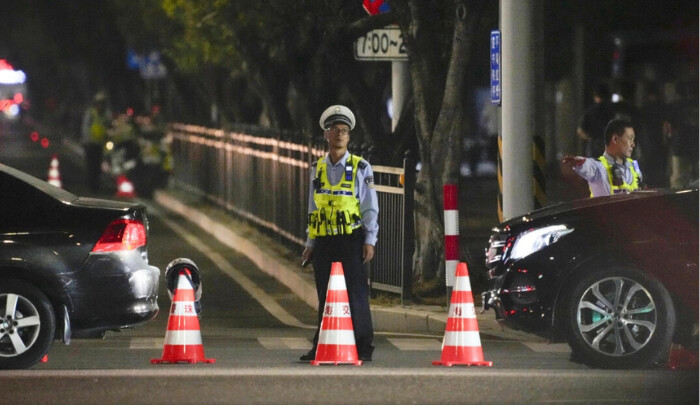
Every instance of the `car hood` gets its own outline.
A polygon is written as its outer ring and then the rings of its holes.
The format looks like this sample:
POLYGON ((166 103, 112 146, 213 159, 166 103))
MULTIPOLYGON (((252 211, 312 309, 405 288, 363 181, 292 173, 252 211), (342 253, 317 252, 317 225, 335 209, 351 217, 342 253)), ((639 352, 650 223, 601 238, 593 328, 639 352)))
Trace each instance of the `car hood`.
POLYGON ((539 221, 547 219, 547 224, 556 219, 566 219, 570 214, 585 212, 614 204, 619 203, 657 196, 673 194, 673 191, 667 190, 646 190, 644 191, 639 191, 626 195, 614 195, 610 196, 581 199, 562 203, 539 209, 531 212, 505 221, 495 226, 492 230, 502 233, 512 231, 519 231, 539 224, 539 221))

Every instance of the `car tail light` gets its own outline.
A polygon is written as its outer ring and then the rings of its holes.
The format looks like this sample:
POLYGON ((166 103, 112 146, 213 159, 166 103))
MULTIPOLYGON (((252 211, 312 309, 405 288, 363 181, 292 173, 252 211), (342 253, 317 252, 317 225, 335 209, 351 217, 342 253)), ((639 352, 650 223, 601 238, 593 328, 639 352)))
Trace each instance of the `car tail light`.
POLYGON ((141 221, 129 219, 118 219, 111 222, 93 248, 91 252, 110 252, 126 250, 132 250, 145 245, 147 240, 146 230, 144 225, 141 221))

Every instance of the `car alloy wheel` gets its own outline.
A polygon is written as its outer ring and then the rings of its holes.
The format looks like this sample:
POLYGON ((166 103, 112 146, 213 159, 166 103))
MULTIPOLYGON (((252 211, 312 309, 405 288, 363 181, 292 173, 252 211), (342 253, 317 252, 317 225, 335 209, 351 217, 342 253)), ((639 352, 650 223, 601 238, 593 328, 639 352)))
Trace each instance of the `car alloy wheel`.
POLYGON ((20 295, 14 294, 5 294, 0 296, 0 305, 5 307, 0 318, 0 340, 5 338, 5 342, 0 350, 0 356, 19 356, 34 345, 39 335, 40 325, 39 313, 34 305, 27 299, 20 295))
POLYGON ((648 343, 655 331, 658 320, 655 304, 648 291, 637 283, 626 278, 617 277, 600 280, 588 288, 578 303, 578 329, 588 344, 594 349, 604 354, 620 356, 632 353, 641 349, 648 343))
POLYGON ((53 342, 55 331, 55 315, 49 302, 45 295, 32 286, 22 282, 9 281, 0 286, 0 369, 19 369, 31 367, 39 361, 48 351, 53 342))
POLYGON ((582 362, 596 367, 611 368, 643 368, 651 366, 662 359, 668 350, 675 325, 675 313, 669 294, 658 282, 650 280, 640 273, 627 270, 611 270, 588 277, 574 288, 570 317, 570 343, 575 356, 579 356, 582 362))

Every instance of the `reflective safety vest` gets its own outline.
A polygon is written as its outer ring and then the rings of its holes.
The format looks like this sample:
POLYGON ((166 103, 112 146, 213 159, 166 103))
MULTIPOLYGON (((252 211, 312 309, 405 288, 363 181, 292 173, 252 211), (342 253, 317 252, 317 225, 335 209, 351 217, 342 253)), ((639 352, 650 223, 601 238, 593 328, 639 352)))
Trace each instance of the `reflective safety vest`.
MULTIPOLYGON (((603 165, 607 172, 609 184, 611 188, 611 195, 623 193, 629 193, 639 189, 640 174, 637 161, 630 158, 626 158, 626 163, 633 176, 633 180, 631 184, 624 182, 620 185, 613 185, 613 167, 604 156, 600 156, 598 159, 603 165)), ((594 195, 591 191, 591 197, 594 195)))
POLYGON ((350 155, 345 165, 345 174, 336 185, 331 185, 328 179, 325 163, 322 158, 316 162, 317 170, 316 177, 313 181, 314 199, 317 209, 308 215, 309 238, 314 238, 318 236, 347 235, 362 226, 359 202, 355 195, 355 184, 358 166, 367 166, 361 157, 350 155))
POLYGON ((101 115, 94 107, 90 111, 90 119, 89 138, 91 142, 102 143, 104 142, 108 127, 109 127, 108 120, 105 115, 101 115))

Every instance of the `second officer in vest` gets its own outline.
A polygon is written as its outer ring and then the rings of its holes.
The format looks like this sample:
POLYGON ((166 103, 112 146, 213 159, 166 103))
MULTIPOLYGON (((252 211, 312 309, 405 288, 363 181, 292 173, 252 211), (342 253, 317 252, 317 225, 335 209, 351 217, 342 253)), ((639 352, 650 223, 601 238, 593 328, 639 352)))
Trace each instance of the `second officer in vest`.
POLYGON ((642 188, 642 174, 637 162, 631 158, 635 143, 635 135, 633 127, 629 121, 621 119, 614 119, 607 124, 604 135, 606 146, 604 154, 597 158, 586 158, 567 155, 563 157, 562 162, 567 165, 572 165, 574 171, 588 182, 592 197, 604 196, 631 192, 642 188))
MULTIPOLYGON (((302 257, 303 265, 312 260, 319 303, 318 312, 318 326, 321 326, 332 262, 341 262, 345 278, 357 351, 360 360, 370 361, 374 350, 372 321, 370 313, 368 276, 366 264, 373 258, 378 231, 377 217, 379 212, 371 165, 364 159, 348 151, 350 132, 355 126, 355 118, 350 109, 341 105, 334 105, 324 110, 319 122, 328 145, 328 153, 311 166, 308 217, 308 237, 302 257)), ((319 328, 317 328, 313 341, 314 347, 299 359, 305 361, 314 360, 319 337, 319 328)))

